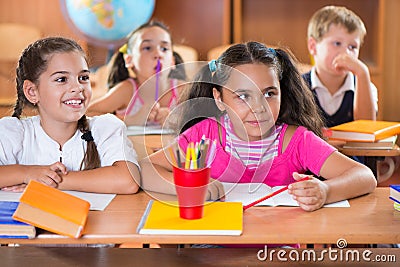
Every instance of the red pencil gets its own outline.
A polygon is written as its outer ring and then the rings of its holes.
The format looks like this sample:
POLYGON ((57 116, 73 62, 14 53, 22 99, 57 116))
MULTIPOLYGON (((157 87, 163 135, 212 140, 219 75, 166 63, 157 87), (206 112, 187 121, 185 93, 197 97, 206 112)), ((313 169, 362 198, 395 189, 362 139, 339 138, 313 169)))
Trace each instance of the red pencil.
MULTIPOLYGON (((265 200, 277 195, 278 194, 288 189, 288 186, 286 186, 274 192, 259 199, 247 205, 243 206, 243 210, 245 210, 265 200)), ((302 181, 308 180, 311 178, 308 176, 306 177, 301 179, 293 183, 296 183, 302 181)))

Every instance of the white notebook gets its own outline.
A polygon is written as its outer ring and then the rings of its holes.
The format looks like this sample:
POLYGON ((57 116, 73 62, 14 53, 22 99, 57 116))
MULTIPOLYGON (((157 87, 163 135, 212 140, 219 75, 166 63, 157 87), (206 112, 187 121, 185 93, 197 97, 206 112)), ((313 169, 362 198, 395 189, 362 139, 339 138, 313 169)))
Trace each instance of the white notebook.
MULTIPOLYGON (((265 184, 261 183, 222 183, 226 194, 225 201, 230 202, 242 202, 244 206, 249 204, 286 186, 279 186, 271 187, 265 184)), ((299 206, 298 204, 286 190, 278 194, 255 205, 256 206, 299 206)), ((350 207, 350 203, 346 200, 341 201, 324 205, 324 207, 350 207)))
MULTIPOLYGON (((75 191, 71 191, 65 190, 67 191, 62 191, 64 192, 88 201, 90 204, 90 210, 96 210, 101 211, 105 209, 114 198, 116 194, 94 193, 75 191)), ((14 201, 18 202, 22 194, 22 192, 12 192, 4 191, 0 190, 0 201, 14 201)))
POLYGON ((127 134, 128 136, 143 135, 148 135, 167 134, 174 134, 174 132, 172 129, 166 128, 162 128, 161 126, 157 125, 151 125, 149 126, 128 126, 127 129, 127 134))

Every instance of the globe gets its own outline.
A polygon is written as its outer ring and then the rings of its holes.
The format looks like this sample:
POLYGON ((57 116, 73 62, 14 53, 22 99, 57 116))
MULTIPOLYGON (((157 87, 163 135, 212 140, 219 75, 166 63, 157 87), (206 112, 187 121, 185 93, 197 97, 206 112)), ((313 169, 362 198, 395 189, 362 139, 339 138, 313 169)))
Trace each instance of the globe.
POLYGON ((109 48, 113 48, 123 43, 127 35, 133 30, 150 19, 154 10, 155 0, 60 0, 63 13, 65 18, 70 26, 79 36, 84 38, 88 42, 95 45, 105 46, 109 48))

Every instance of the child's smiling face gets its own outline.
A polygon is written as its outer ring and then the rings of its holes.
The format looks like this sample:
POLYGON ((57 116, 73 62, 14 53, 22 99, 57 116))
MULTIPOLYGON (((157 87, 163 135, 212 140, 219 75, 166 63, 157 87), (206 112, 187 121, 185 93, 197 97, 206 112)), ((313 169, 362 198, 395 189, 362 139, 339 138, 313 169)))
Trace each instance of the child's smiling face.
POLYGON ((39 111, 41 118, 50 122, 75 123, 84 115, 92 95, 87 62, 81 53, 77 52, 63 52, 53 54, 48 57, 48 63, 47 68, 39 77, 38 83, 35 85, 31 84, 30 89, 26 86, 25 94, 35 94, 34 102, 38 105, 39 111))
POLYGON ((246 64, 237 66, 233 69, 230 77, 227 83, 222 90, 222 95, 214 88, 214 97, 217 101, 217 104, 220 109, 225 109, 231 121, 236 134, 240 139, 252 141, 263 139, 268 135, 271 129, 275 124, 279 113, 281 97, 279 80, 276 73, 275 69, 262 64, 246 64))

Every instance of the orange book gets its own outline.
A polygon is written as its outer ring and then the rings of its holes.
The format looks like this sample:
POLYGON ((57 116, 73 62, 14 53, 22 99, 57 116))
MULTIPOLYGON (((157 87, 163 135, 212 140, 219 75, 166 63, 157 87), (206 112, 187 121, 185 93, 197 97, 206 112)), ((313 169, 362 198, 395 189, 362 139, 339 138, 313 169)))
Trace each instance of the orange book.
POLYGON ((329 128, 325 135, 332 140, 354 141, 367 142, 374 142, 393 136, 400 134, 400 123, 398 122, 383 121, 361 120, 357 120, 342 124, 329 128))
POLYGON ((37 227, 59 234, 77 238, 81 236, 84 227, 86 223, 90 205, 87 201, 71 195, 33 180, 31 180, 21 196, 19 205, 13 215, 13 219, 31 224, 37 227))

